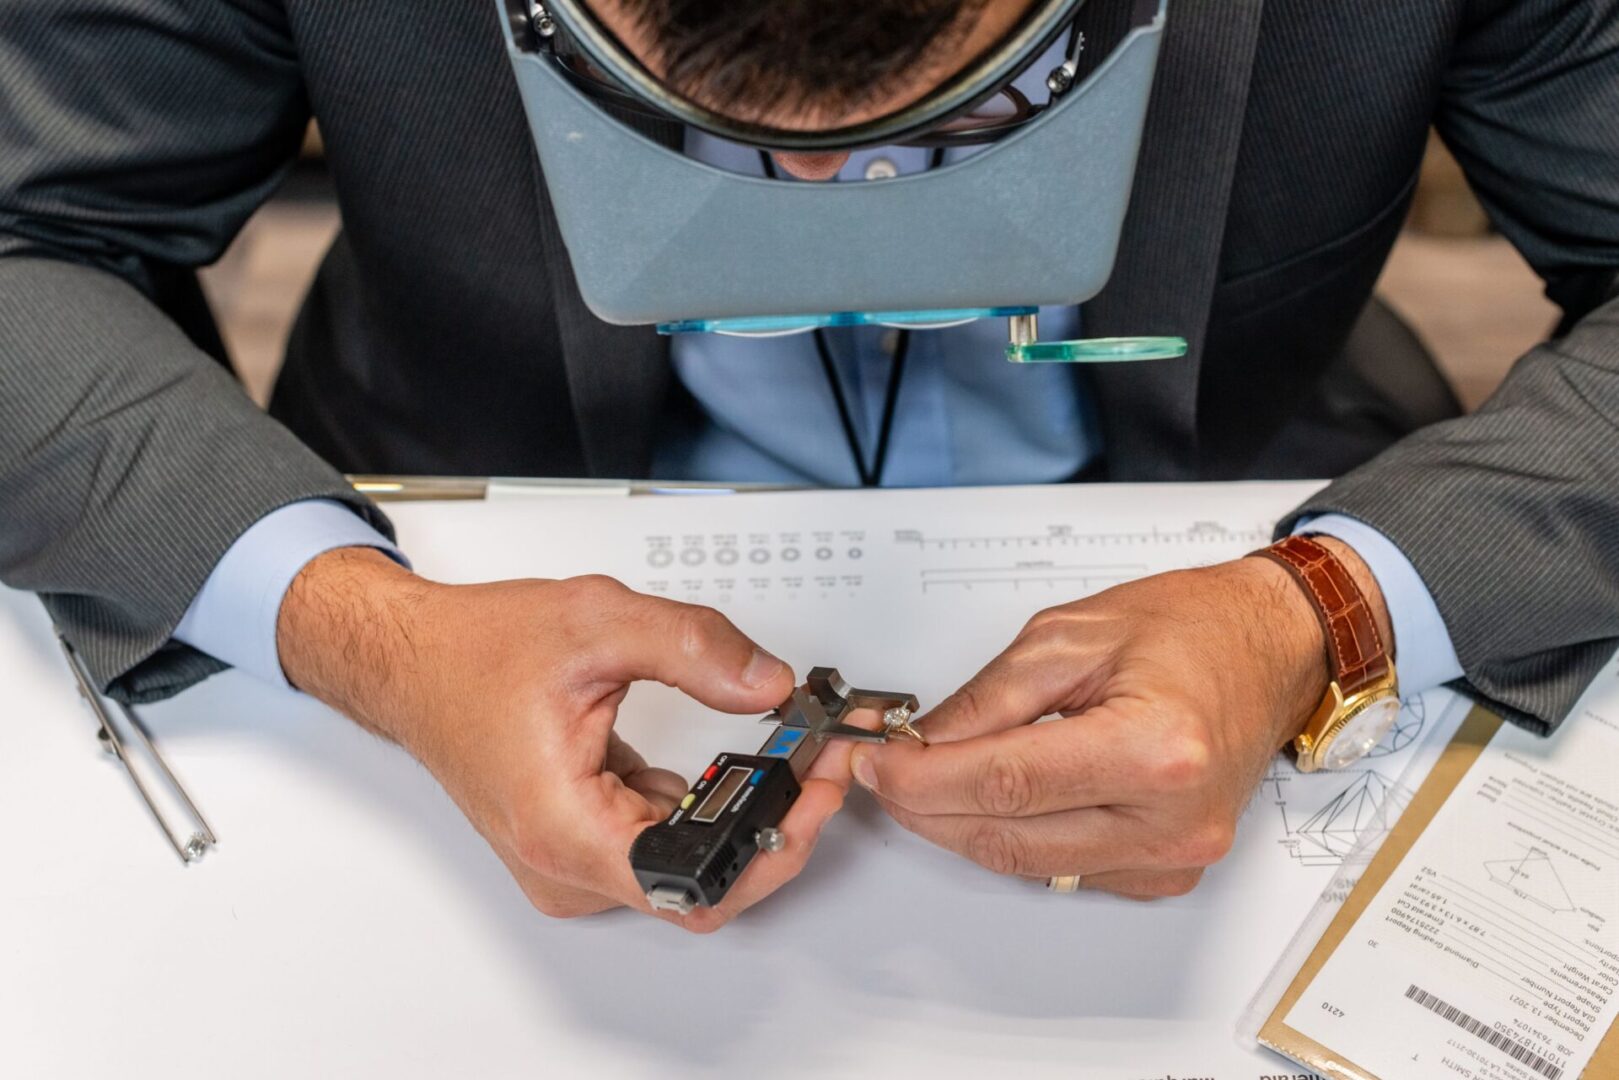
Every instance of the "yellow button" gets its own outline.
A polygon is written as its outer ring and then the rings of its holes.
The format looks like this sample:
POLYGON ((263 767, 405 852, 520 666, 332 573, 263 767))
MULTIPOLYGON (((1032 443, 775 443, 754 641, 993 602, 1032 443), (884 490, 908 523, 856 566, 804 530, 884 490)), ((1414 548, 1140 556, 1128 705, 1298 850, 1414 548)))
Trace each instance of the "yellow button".
POLYGON ((680 804, 682 809, 689 809, 695 801, 695 793, 688 793, 683 799, 680 804))

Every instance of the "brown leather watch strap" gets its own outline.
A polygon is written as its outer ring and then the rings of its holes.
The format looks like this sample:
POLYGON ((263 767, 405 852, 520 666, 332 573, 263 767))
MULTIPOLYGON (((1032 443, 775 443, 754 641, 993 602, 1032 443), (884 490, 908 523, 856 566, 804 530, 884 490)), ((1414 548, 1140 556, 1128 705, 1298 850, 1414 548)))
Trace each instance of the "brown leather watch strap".
POLYGON ((1346 567, 1327 548, 1306 536, 1291 536, 1253 554, 1270 558, 1284 566, 1302 586, 1323 626, 1330 675, 1346 699, 1376 683, 1389 673, 1391 661, 1369 605, 1346 567))

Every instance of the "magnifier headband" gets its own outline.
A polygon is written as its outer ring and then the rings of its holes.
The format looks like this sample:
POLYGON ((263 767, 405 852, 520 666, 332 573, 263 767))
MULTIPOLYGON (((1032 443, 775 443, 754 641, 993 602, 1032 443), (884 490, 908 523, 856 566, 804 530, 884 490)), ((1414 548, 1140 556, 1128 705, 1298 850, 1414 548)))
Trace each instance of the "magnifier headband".
POLYGON ((563 55, 569 48, 608 78, 606 98, 630 108, 639 108, 723 139, 760 149, 794 152, 846 151, 875 146, 915 143, 942 145, 955 141, 947 133, 930 139, 998 95, 1069 29, 1085 0, 1043 0, 1005 37, 928 95, 883 117, 830 130, 804 131, 736 120, 704 106, 669 87, 647 70, 580 0, 543 0, 543 13, 553 21, 552 51, 556 62, 578 81, 578 60, 563 55))

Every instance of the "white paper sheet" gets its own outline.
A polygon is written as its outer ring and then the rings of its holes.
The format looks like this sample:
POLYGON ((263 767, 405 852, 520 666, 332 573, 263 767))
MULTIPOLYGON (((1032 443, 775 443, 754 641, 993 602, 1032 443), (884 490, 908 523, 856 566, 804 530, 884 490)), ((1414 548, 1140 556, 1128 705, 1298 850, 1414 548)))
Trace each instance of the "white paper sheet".
MULTIPOLYGON (((1357 836, 1383 828, 1403 797, 1401 772, 1449 700, 1433 694, 1380 754, 1347 773, 1303 777, 1279 761, 1245 818, 1235 850, 1190 897, 1144 905, 1087 894, 1063 896, 988 874, 901 831, 861 797, 830 827, 804 877, 718 935, 698 939, 630 914, 554 923, 532 912, 495 858, 418 765, 313 702, 228 673, 142 715, 219 834, 220 849, 192 869, 181 869, 97 745, 31 597, 0 592, 0 1075, 98 1076, 132 1068, 176 1077, 705 1075, 980 1076, 987 1069, 1103 1080, 1297 1077, 1297 1068, 1235 1039, 1236 1016, 1357 836)), ((1271 522, 1309 493, 1310 485, 1270 484, 524 501, 397 506, 390 510, 420 571, 449 581, 606 572, 640 588, 715 605, 798 669, 835 664, 854 682, 910 690, 934 704, 995 654, 1035 611, 1149 572, 1234 558, 1268 541, 1271 522)), ((722 749, 752 749, 761 731, 751 719, 714 716, 661 687, 638 687, 625 703, 621 731, 653 760, 689 774, 722 749)))
POLYGON ((1564 1080, 1580 1076, 1619 1012, 1619 669, 1618 662, 1603 672, 1556 735, 1545 741, 1508 726, 1498 732, 1285 1019, 1289 1026, 1377 1076, 1406 1080, 1451 1080, 1458 1075, 1483 1080, 1564 1080))

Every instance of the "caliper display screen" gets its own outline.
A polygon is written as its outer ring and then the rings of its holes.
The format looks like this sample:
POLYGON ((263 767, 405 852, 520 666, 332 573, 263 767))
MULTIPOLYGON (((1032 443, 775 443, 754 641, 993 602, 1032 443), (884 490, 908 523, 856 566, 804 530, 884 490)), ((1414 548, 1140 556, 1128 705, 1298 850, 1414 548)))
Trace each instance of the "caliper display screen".
POLYGON ((742 786, 752 770, 751 767, 735 766, 728 769, 692 815, 691 820, 700 823, 710 823, 718 819, 735 794, 742 786))

